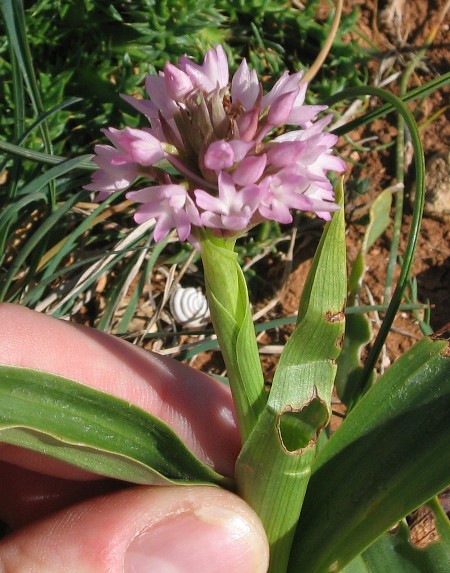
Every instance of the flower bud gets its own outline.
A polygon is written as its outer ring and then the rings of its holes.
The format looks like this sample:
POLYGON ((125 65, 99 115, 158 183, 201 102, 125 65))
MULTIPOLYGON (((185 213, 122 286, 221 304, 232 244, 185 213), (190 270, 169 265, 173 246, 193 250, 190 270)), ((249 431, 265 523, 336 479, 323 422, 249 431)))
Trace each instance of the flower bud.
POLYGON ((218 171, 230 168, 234 162, 234 155, 233 150, 229 143, 223 140, 219 140, 210 144, 205 154, 204 163, 207 168, 218 171))
POLYGON ((176 66, 170 63, 167 63, 164 68, 164 80, 167 93, 174 101, 182 101, 183 99, 194 87, 188 75, 181 70, 176 66))

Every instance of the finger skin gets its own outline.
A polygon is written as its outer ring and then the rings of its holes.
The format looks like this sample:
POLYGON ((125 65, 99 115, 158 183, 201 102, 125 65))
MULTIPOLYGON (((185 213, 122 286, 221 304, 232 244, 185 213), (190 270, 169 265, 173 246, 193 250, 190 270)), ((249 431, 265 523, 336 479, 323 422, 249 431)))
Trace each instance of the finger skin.
MULTIPOLYGON (((67 377, 122 398, 154 414, 170 425, 193 451, 224 475, 233 475, 235 461, 241 445, 235 420, 232 399, 227 387, 206 375, 181 364, 170 358, 145 351, 114 337, 90 328, 55 319, 17 305, 2 303, 0 307, 0 363, 44 370, 67 377)), ((0 444, 0 459, 31 469, 67 478, 86 479, 90 477, 86 472, 76 470, 58 462, 43 461, 42 456, 31 455, 18 448, 0 444)))
POLYGON ((63 479, 25 469, 15 465, 0 461, 0 521, 4 522, 13 531, 28 524, 43 518, 49 514, 90 498, 129 487, 130 485, 116 480, 104 479, 78 481, 70 479, 63 479))
MULTIPOLYGON (((171 537, 171 527, 186 516, 209 515, 210 519, 203 530, 205 534, 202 538, 193 538, 187 557, 192 566, 192 573, 221 573, 227 571, 238 573, 263 573, 267 570, 268 554, 267 543, 260 523, 250 508, 238 497, 221 489, 212 487, 144 487, 140 486, 106 496, 95 498, 56 514, 8 536, 0 544, 0 571, 11 573, 74 573, 124 573, 125 555, 130 543, 142 533, 158 534, 158 526, 167 538, 158 537, 170 552, 177 538, 171 537), (232 526, 225 531, 217 526, 222 514, 233 515, 232 526)), ((153 567, 147 570, 157 572, 153 567)), ((132 569, 125 568, 126 573, 132 569)))

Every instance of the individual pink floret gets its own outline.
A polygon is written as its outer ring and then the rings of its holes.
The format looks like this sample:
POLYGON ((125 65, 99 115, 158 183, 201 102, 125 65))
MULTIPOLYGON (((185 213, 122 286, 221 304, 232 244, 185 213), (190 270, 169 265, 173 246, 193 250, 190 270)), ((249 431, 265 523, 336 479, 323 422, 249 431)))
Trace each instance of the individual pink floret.
POLYGON ((239 231, 247 227, 260 202, 262 191, 258 186, 253 185, 237 190, 230 175, 226 173, 222 173, 219 177, 219 189, 218 196, 215 196, 202 190, 194 190, 197 205, 203 209, 203 211, 200 216, 203 224, 207 227, 229 231, 239 231))
POLYGON ((154 239, 158 242, 163 240, 173 228, 177 229, 180 240, 186 240, 189 236, 191 232, 191 226, 194 222, 197 226, 201 224, 198 212, 192 200, 189 196, 186 189, 180 185, 168 184, 167 185, 147 187, 137 191, 127 193, 127 198, 143 204, 138 210, 135 215, 135 221, 139 224, 143 223, 151 219, 155 219, 156 225, 154 231, 154 239))

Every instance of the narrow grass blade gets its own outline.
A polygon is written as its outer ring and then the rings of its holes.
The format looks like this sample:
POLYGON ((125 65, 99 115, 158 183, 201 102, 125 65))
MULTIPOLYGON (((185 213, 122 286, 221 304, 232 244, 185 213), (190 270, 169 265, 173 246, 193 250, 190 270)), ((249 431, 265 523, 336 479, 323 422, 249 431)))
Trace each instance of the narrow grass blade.
POLYGON ((119 306, 131 283, 140 271, 149 248, 148 243, 131 257, 130 261, 121 269, 122 276, 115 281, 112 287, 108 292, 107 303, 97 326, 97 330, 110 331, 111 325, 115 314, 119 306))
MULTIPOLYGON (((18 143, 12 144, 0 141, 0 149, 9 150, 9 153, 18 157, 23 157, 23 144, 32 132, 48 119, 60 111, 77 103, 82 101, 82 99, 74 97, 55 106, 47 112, 43 114, 26 130, 18 131, 15 141, 18 143)), ((51 157, 50 163, 55 164, 63 162, 66 159, 55 155, 49 155, 29 150, 32 153, 37 153, 32 157, 35 159, 41 157, 51 157)), ((0 173, 3 171, 9 158, 7 157, 2 164, 0 162, 0 173)))
MULTIPOLYGON (((344 135, 364 125, 370 124, 380 117, 384 117, 397 109, 395 105, 391 103, 386 103, 358 118, 349 122, 333 131, 338 136, 344 135)), ((410 90, 399 98, 405 104, 420 98, 424 98, 428 95, 447 86, 450 82, 450 71, 449 71, 414 89, 410 90)), ((353 88, 348 88, 328 98, 324 103, 328 105, 332 105, 350 97, 354 97, 353 88)), ((366 95, 361 92, 361 88, 356 88, 358 95, 366 95)))
MULTIPOLYGON (((9 49, 12 71, 12 86, 14 101, 14 106, 13 110, 14 116, 14 134, 15 140, 21 138, 25 130, 25 120, 26 108, 24 88, 17 59, 10 43, 9 49)), ((15 157, 10 170, 7 186, 8 186, 7 195, 8 199, 14 198, 16 193, 17 188, 20 177, 22 163, 20 158, 15 157)), ((0 176, 2 175, 6 166, 8 161, 8 156, 0 166, 0 176)))
MULTIPOLYGON (((0 150, 4 151, 9 154, 26 159, 35 161, 41 163, 53 165, 57 165, 67 160, 67 158, 57 155, 50 154, 37 151, 4 141, 0 140, 0 150)), ((78 168, 87 171, 94 171, 99 168, 91 161, 92 155, 84 155, 84 160, 79 163, 78 168)))
MULTIPOLYGON (((28 291, 25 297, 26 304, 35 305, 41 298, 46 287, 51 280, 57 269, 61 265, 65 258, 69 256, 71 252, 75 251, 77 245, 77 241, 87 232, 93 229, 97 222, 102 219, 102 215, 110 208, 110 203, 116 198, 112 195, 104 201, 74 229, 62 239, 62 240, 56 247, 57 251, 48 253, 39 262, 39 269, 44 268, 44 272, 36 288, 28 291), (41 262, 46 258, 45 262, 41 262)), ((75 197, 81 198, 84 196, 80 194, 75 197)))
POLYGON ((150 220, 145 223, 138 226, 116 244, 114 249, 99 259, 96 257, 95 262, 88 267, 78 278, 75 285, 74 284, 55 305, 52 310, 53 316, 62 316, 72 308, 73 300, 98 280, 100 276, 108 271, 133 252, 144 238, 148 237, 149 231, 154 223, 150 220))
MULTIPOLYGON (((12 233, 11 229, 13 225, 22 215, 22 210, 29 208, 32 204, 37 208, 47 204, 47 197, 44 193, 37 191, 19 199, 12 199, 12 203, 6 206, 0 214, 0 265, 2 265, 7 255, 7 245, 12 233)), ((2 277, 0 274, 0 301, 4 300, 7 295, 8 288, 12 277, 12 273, 4 273, 2 277)))
POLYGON ((35 232, 25 244, 16 256, 3 282, 0 292, 0 300, 5 300, 8 296, 8 291, 20 269, 27 259, 42 242, 47 235, 60 221, 79 199, 79 195, 74 195, 71 199, 59 207, 39 226, 35 232))
MULTIPOLYGON (((44 113, 44 108, 39 86, 36 77, 33 65, 31 53, 27 38, 25 17, 23 3, 21 0, 4 0, 0 6, 2 10, 6 26, 9 41, 18 63, 35 115, 38 116, 44 113)), ((52 144, 47 123, 44 121, 41 125, 41 130, 44 146, 47 153, 52 153, 52 144)), ((56 191, 53 179, 48 181, 49 204, 53 210, 56 204, 56 191)))
POLYGON ((118 334, 128 332, 129 325, 142 298, 142 294, 145 286, 150 280, 152 271, 159 258, 161 253, 166 248, 166 242, 165 241, 158 243, 153 243, 150 255, 143 268, 139 282, 128 302, 127 307, 121 320, 118 326, 118 334))

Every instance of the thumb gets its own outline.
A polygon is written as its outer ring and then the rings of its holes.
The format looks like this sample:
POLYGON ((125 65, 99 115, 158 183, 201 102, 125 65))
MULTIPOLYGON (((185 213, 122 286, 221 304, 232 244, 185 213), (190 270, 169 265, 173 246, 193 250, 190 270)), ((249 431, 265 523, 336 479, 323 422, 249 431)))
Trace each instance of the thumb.
POLYGON ((268 566, 268 546, 262 527, 255 514, 239 497, 218 488, 199 486, 173 487, 136 487, 93 499, 54 514, 12 534, 0 542, 0 570, 16 573, 27 571, 39 573, 154 573, 264 573, 268 566))

